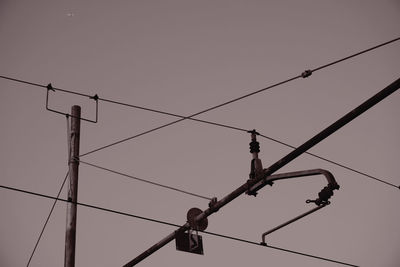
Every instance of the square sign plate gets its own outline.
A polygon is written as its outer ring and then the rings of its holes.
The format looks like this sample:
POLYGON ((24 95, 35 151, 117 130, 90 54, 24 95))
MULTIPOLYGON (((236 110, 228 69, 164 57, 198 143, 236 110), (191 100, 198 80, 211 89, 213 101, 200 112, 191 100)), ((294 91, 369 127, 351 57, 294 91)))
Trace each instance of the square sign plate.
POLYGON ((176 243, 176 249, 180 251, 183 251, 202 255, 204 254, 203 249, 202 237, 198 235, 194 234, 191 234, 183 232, 177 232, 176 235, 175 239, 176 243))

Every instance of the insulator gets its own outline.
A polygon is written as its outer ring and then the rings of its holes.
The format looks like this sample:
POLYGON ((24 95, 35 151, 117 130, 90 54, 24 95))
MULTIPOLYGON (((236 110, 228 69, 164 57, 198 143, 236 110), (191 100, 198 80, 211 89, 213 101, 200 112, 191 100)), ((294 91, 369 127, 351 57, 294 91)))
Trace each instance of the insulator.
POLYGON ((302 78, 306 78, 310 76, 311 76, 312 72, 312 70, 308 70, 310 69, 306 70, 301 74, 302 78))
POLYGON ((250 153, 252 153, 256 152, 256 153, 260 152, 260 147, 259 142, 258 142, 254 140, 249 144, 250 146, 250 153))
POLYGON ((325 186, 327 187, 324 187, 318 195, 320 200, 323 201, 327 201, 332 195, 333 197, 333 191, 329 186, 325 186))

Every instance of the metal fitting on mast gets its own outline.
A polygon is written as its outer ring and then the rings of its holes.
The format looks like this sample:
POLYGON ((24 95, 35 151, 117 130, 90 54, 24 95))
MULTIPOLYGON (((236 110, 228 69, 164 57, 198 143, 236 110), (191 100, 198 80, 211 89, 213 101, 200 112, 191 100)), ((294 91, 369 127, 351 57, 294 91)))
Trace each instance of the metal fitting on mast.
MULTIPOLYGON (((249 144, 250 148, 250 152, 252 155, 251 166, 250 170, 249 179, 252 180, 259 178, 263 175, 263 170, 262 161, 259 159, 258 154, 260 151, 260 147, 259 143, 256 138, 259 134, 255 129, 247 132, 251 134, 251 141, 249 144)), ((256 196, 256 192, 255 194, 249 194, 256 196)))

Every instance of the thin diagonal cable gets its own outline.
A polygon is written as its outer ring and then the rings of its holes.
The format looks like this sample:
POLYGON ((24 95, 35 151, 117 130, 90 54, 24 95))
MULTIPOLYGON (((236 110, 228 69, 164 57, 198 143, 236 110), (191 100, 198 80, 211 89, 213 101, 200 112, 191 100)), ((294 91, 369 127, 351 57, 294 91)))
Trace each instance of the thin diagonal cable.
MULTIPOLYGON (((242 128, 224 124, 208 121, 194 118, 190 118, 175 114, 167 112, 134 105, 120 102, 103 98, 99 98, 99 100, 112 103, 153 112, 182 118, 181 120, 175 121, 172 122, 141 133, 136 135, 97 149, 81 155, 82 157, 87 155, 117 144, 127 141, 158 130, 187 119, 200 122, 207 124, 213 125, 244 132, 249 131, 243 128, 242 128)), ((309 152, 304 152, 307 154, 335 165, 354 172, 380 182, 396 188, 400 189, 400 187, 376 177, 355 169, 320 156, 309 152)), ((46 86, 34 83, 3 76, 0 76, 2 78, 10 80, 15 81, 46 88, 46 86)), ((260 134, 263 137, 272 141, 294 149, 297 148, 293 146, 268 136, 260 134)), ((390 43, 395 41, 399 39, 399 38, 393 40, 372 48, 371 48, 346 58, 350 58, 365 52, 390 43)), ((70 93, 91 97, 88 95, 82 94, 66 90, 55 88, 55 90, 60 90, 64 92, 72 92, 70 93)), ((332 63, 325 65, 325 67, 332 65, 332 63)), ((344 60, 342 60, 335 62, 337 63, 344 60)), ((318 68, 313 71, 319 70, 318 68)))
POLYGON ((234 237, 206 231, 201 231, 207 234, 232 240, 233 240, 250 244, 269 248, 295 254, 313 258, 317 259, 336 263, 348 266, 358 267, 355 265, 343 262, 330 259, 322 257, 304 253, 287 249, 269 245, 265 244, 258 243, 253 241, 246 240, 241 238, 234 237))
POLYGON ((369 48, 359 52, 335 61, 329 63, 316 68, 311 71, 314 72, 328 67, 347 60, 360 55, 371 51, 376 49, 387 45, 397 41, 400 40, 400 36, 396 38, 391 40, 377 45, 373 47, 369 48))
MULTIPOLYGON (((326 258, 304 253, 282 248, 274 246, 266 245, 262 245, 259 243, 239 238, 229 236, 215 233, 211 232, 203 231, 204 233, 215 236, 237 241, 246 243, 278 250, 299 255, 313 258, 326 261, 332 262, 349 266, 353 266, 358 267, 355 265, 346 263, 326 258)), ((92 205, 79 202, 72 203, 85 207, 99 210, 119 215, 130 217, 161 224, 175 227, 180 228, 181 226, 177 224, 171 223, 156 219, 145 217, 119 211, 92 205)), ((19 192, 32 195, 50 199, 56 199, 55 197, 21 189, 0 185, 0 188, 19 192)), ((58 199, 59 201, 68 202, 72 202, 65 199, 58 199)))
MULTIPOLYGON (((124 142, 141 136, 161 129, 187 119, 205 123, 213 125, 232 129, 242 131, 248 131, 245 129, 208 121, 183 116, 171 113, 148 108, 137 106, 103 98, 99 99, 100 100, 112 103, 130 107, 154 112, 162 114, 171 116, 180 117, 181 119, 152 129, 141 133, 118 141, 91 151, 81 155, 84 156, 101 150, 124 142)), ((332 62, 321 66, 313 70, 309 70, 308 74, 304 76, 302 73, 301 77, 307 77, 314 72, 330 66, 368 52, 378 48, 400 40, 400 37, 399 37, 349 56, 332 62)), ((321 157, 311 153, 307 153, 316 157, 336 165, 355 172, 375 180, 400 189, 400 187, 387 182, 373 176, 346 166, 321 157)), ((10 80, 40 87, 47 88, 47 86, 4 76, 0 76, 2 78, 10 80)), ((248 95, 246 95, 235 100, 229 101, 213 108, 211 108, 197 114, 198 115, 205 112, 210 111, 210 110, 233 102, 256 93, 257 93, 270 88, 266 88, 262 89, 248 95)), ((54 90, 58 90, 64 92, 88 97, 93 98, 92 96, 58 88, 53 88, 54 90)), ((280 141, 266 136, 264 137, 278 143, 291 147, 293 147, 280 141)), ((288 80, 281 83, 287 82, 291 79, 288 80)), ((191 116, 197 116, 195 114, 191 116)), ((275 86, 280 85, 276 84, 275 86)))
POLYGON ((56 198, 55 196, 54 201, 49 213, 43 226, 38 238, 36 242, 33 250, 26 266, 28 267, 30 264, 33 257, 38 246, 42 236, 46 228, 50 218, 52 214, 56 204, 58 200, 66 181, 69 174, 69 171, 68 171, 64 179, 58 192, 56 198))
POLYGON ((165 185, 155 182, 146 179, 140 178, 127 174, 113 170, 100 166, 90 163, 80 160, 79 161, 79 162, 84 164, 90 166, 109 172, 122 176, 132 179, 140 181, 146 183, 164 188, 178 192, 189 195, 208 200, 212 200, 212 198, 207 197, 197 194, 184 190, 174 187, 165 185))
POLYGON ((364 50, 359 52, 343 58, 318 67, 311 70, 306 71, 301 74, 283 81, 253 92, 244 95, 225 102, 221 104, 214 106, 180 119, 160 126, 133 136, 120 140, 85 153, 80 156, 85 156, 93 153, 127 141, 161 129, 172 125, 188 119, 191 119, 196 116, 227 105, 238 101, 251 96, 265 91, 303 77, 304 78, 309 77, 312 73, 339 63, 363 54, 394 42, 400 40, 400 37, 399 37, 386 42, 364 50))
MULTIPOLYGON (((118 144, 161 129, 171 125, 175 124, 184 120, 192 120, 205 123, 214 125, 233 129, 243 131, 247 130, 240 128, 222 124, 193 118, 191 118, 215 109, 232 103, 256 94, 299 78, 301 77, 305 78, 309 76, 314 72, 328 67, 337 64, 341 62, 352 58, 379 48, 400 40, 400 37, 388 41, 380 44, 343 58, 329 63, 321 66, 309 71, 306 75, 302 74, 279 83, 267 87, 245 95, 199 112, 187 117, 167 112, 134 105, 128 104, 113 100, 98 97, 98 100, 111 103, 154 112, 162 114, 176 117, 180 117, 181 119, 155 128, 136 135, 131 137, 126 138, 105 146, 99 148, 81 155, 84 156, 118 144)), ((0 78, 35 86, 41 87, 47 89, 47 86, 36 83, 26 81, 1 75, 0 78)), ((86 97, 93 98, 93 96, 72 91, 54 87, 51 88, 54 90, 69 93, 86 97)))
MULTIPOLYGON (((169 112, 163 111, 141 106, 135 105, 114 100, 98 97, 97 99, 100 101, 107 102, 113 104, 129 107, 131 108, 143 110, 151 112, 170 116, 185 119, 187 119, 203 123, 222 127, 242 131, 246 131, 248 130, 237 127, 219 123, 215 122, 209 121, 193 118, 189 118, 182 115, 176 114, 169 112)), ((0 74, 0 78, 8 80, 26 84, 44 88, 48 86, 40 84, 27 81, 6 76, 1 76, 0 74)), ((54 91, 62 91, 60 92, 68 93, 85 97, 93 98, 93 96, 69 90, 59 88, 51 86, 54 91)))
POLYGON ((177 114, 159 110, 157 110, 141 106, 133 105, 134 104, 125 103, 113 100, 103 98, 99 97, 98 100, 114 104, 125 106, 132 108, 139 109, 152 112, 170 116, 179 118, 184 119, 186 119, 203 123, 222 127, 240 131, 248 131, 245 129, 233 126, 215 122, 200 119, 187 117, 182 115, 177 114))
POLYGON ((30 191, 12 187, 1 185, 0 184, 0 188, 2 188, 27 194, 36 196, 44 198, 56 200, 61 201, 67 203, 69 202, 78 205, 89 208, 100 210, 107 212, 126 216, 144 220, 162 224, 176 227, 180 227, 180 225, 175 224, 155 219, 145 217, 128 213, 110 209, 97 206, 84 203, 80 202, 74 202, 66 199, 58 198, 48 195, 38 193, 30 191))
MULTIPOLYGON (((149 108, 130 104, 125 103, 109 99, 98 97, 98 100, 115 104, 120 105, 127 106, 132 108, 139 109, 166 115, 192 120, 208 124, 211 124, 219 126, 231 128, 239 130, 243 130, 243 129, 231 126, 193 118, 191 116, 187 117, 180 115, 172 113, 149 108)), ((307 77, 316 71, 323 69, 341 62, 352 58, 379 48, 400 40, 400 37, 388 41, 380 44, 351 55, 335 61, 329 63, 316 68, 310 71, 309 75, 306 75, 307 77)), ((35 86, 41 87, 47 89, 47 86, 40 84, 9 77, 0 75, 0 78, 35 86)), ((239 100, 246 97, 259 93, 270 88, 265 88, 249 94, 227 102, 200 113, 199 115, 203 113, 211 110, 239 100)), ((81 93, 74 91, 54 87, 51 88, 54 90, 86 97, 93 98, 93 96, 86 94, 81 93)), ((300 75, 292 79, 296 79, 305 76, 300 75)))
MULTIPOLYGON (((110 147, 144 135, 161 129, 175 124, 180 122, 205 113, 210 111, 227 105, 248 97, 253 95, 267 90, 289 82, 301 77, 303 76, 299 75, 298 76, 276 83, 272 85, 256 91, 242 96, 228 101, 223 103, 206 109, 188 116, 157 127, 135 135, 112 143, 93 150, 79 156, 82 157, 99 151, 110 147)), ((234 127, 228 127, 230 128, 239 130, 243 131, 247 131, 247 130, 234 127)), ((221 126, 220 124, 214 123, 210 123, 212 124, 221 126)))
MULTIPOLYGON (((37 240, 33 250, 28 261, 27 266, 28 267, 29 267, 31 261, 38 246, 42 236, 47 226, 49 220, 52 214, 56 204, 63 189, 69 174, 68 170, 67 173, 65 177, 57 194, 57 196, 55 200, 54 201, 49 213, 43 226, 40 234, 37 240)), ((69 116, 66 116, 67 134, 67 145, 68 159, 68 163, 70 160, 70 129, 69 116)))
MULTIPOLYGON (((343 164, 334 161, 318 155, 310 152, 304 152, 304 153, 329 163, 333 164, 342 168, 346 169, 374 180, 385 184, 396 188, 400 189, 400 186, 397 186, 391 183, 366 173, 347 166, 343 164)), ((259 136, 267 139, 285 146, 294 149, 296 149, 296 147, 289 144, 270 137, 262 134, 259 134, 259 136)))

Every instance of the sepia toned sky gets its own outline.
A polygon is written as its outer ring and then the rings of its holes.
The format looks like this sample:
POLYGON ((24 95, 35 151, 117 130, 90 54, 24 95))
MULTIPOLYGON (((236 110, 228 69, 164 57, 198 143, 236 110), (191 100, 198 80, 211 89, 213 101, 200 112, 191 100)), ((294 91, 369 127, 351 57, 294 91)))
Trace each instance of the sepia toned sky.
MULTIPOLYGON (((296 76, 308 69, 313 69, 400 36, 400 4, 398 0, 366 1, 280 1, 238 0, 98 1, 0 0, 0 75, 64 89, 162 111, 187 116, 296 76)), ((383 183, 308 155, 302 155, 276 173, 321 168, 331 171, 341 187, 334 195, 329 206, 268 236, 267 243, 274 246, 366 267, 396 267, 400 265, 400 215, 398 210, 400 178, 398 172, 400 153, 400 93, 396 92, 313 148, 311 152, 387 182, 395 186, 383 183)), ((249 130, 254 129, 266 136, 297 147, 395 80, 400 76, 400 42, 396 42, 316 72, 307 78, 295 80, 203 114, 195 118, 249 130)), ((242 131, 186 120, 84 156, 81 160, 123 173, 204 196, 222 198, 247 181, 250 169, 249 134, 242 131)), ((64 116, 46 110, 46 89, 0 78, 0 185, 56 196, 68 169, 67 124, 64 116)), ((262 189, 256 197, 242 195, 210 217, 207 231, 261 243, 262 233, 314 207, 304 200, 314 199, 327 182, 322 176, 280 181, 262 189)), ((78 201, 85 203, 180 225, 186 223, 186 213, 191 207, 208 208, 208 200, 158 187, 80 163, 78 201)), ((176 229, 170 226, 78 206, 76 253, 76 266, 122 266, 176 229)), ((204 256, 175 251, 175 242, 166 245, 137 266, 309 266, 341 266, 335 263, 205 234, 203 234, 204 256)), ((48 199, 0 188, 0 266, 26 266, 53 202, 48 199)), ((80 148, 82 154, 174 121, 174 117, 100 101, 98 124, 82 121, 80 148)), ((66 204, 58 201, 29 267, 64 266, 66 204)), ((81 105, 83 118, 95 118, 95 103, 90 99, 57 91, 49 94, 49 107, 67 113, 73 105, 81 105)), ((290 148, 260 136, 260 158, 266 168, 290 152, 290 148)), ((68 188, 64 188, 60 197, 65 199, 68 188)))

